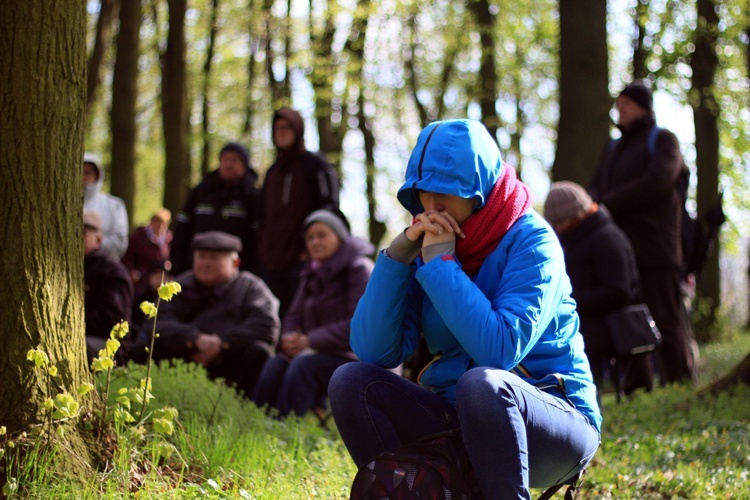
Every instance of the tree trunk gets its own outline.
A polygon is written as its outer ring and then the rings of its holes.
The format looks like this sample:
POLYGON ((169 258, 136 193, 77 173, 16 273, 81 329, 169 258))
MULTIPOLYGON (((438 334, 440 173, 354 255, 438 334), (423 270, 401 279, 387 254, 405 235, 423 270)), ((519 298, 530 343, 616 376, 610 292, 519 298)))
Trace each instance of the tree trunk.
POLYGON ((495 43, 493 34, 495 29, 495 15, 491 12, 488 0, 471 0, 469 5, 475 16, 479 31, 481 48, 481 55, 479 75, 479 100, 482 117, 482 121, 492 137, 497 143, 497 131, 500 125, 500 120, 496 110, 496 106, 498 81, 495 60, 495 43))
POLYGON ((165 151, 165 175, 164 206, 175 213, 180 209, 190 184, 190 171, 187 136, 188 115, 187 102, 185 18, 187 7, 187 0, 168 0, 169 12, 169 27, 166 50, 162 58, 162 116, 164 127, 165 151))
POLYGON ((217 21, 219 0, 211 0, 211 6, 209 34, 208 45, 203 70, 202 105, 202 134, 203 148, 201 166, 201 172, 204 177, 209 172, 211 160, 210 139, 210 99, 209 95, 211 70, 215 44, 218 28, 217 21))
POLYGON ((95 99, 95 95, 97 87, 100 81, 101 65, 104 56, 110 41, 112 25, 112 20, 119 14, 117 13, 119 2, 118 0, 101 0, 99 15, 97 22, 94 44, 91 54, 88 59, 87 70, 87 87, 86 106, 88 111, 95 99))
POLYGON ((131 221, 134 210, 135 182, 136 114, 139 47, 139 36, 141 20, 141 0, 123 1, 119 14, 119 31, 117 37, 117 52, 113 74, 112 91, 113 96, 110 114, 112 139, 111 154, 111 193, 123 199, 131 221))
MULTIPOLYGON (((694 114, 696 144, 696 163, 698 176, 697 197, 697 213, 702 214, 719 201, 719 146, 718 123, 719 107, 714 94, 714 79, 718 63, 715 46, 718 33, 718 17, 713 0, 697 0, 698 21, 695 36, 695 50, 691 59, 691 66, 693 74, 690 101, 694 114)), ((720 304, 720 282, 719 253, 717 248, 710 256, 698 285, 697 294, 698 299, 708 299, 710 306, 710 313, 696 327, 696 335, 699 341, 709 341, 717 309, 720 304)))
MULTIPOLYGON (((75 394, 81 383, 90 381, 85 359, 83 308, 82 195, 81 165, 85 121, 86 85, 85 2, 61 2, 52 8, 46 0, 27 0, 22 2, 3 2, 0 16, 0 153, 0 210, 3 215, 0 227, 0 244, 5 258, 0 259, 3 305, 0 310, 0 422, 12 434, 40 422, 46 385, 41 375, 25 358, 30 348, 42 348, 59 371, 54 388, 75 394)), ((64 445, 56 456, 59 469, 45 472, 77 475, 85 480, 88 472, 89 455, 76 428, 66 430, 64 445)))
POLYGON ((608 90, 608 67, 606 17, 606 2, 599 0, 560 0, 560 116, 558 127, 557 149, 553 167, 553 180, 567 180, 586 185, 593 174, 598 159, 609 138, 609 112, 611 100, 608 90))
POLYGON ((709 393, 714 394, 730 388, 740 383, 750 385, 750 354, 748 354, 737 366, 719 379, 707 386, 701 389, 698 393, 701 396, 709 393))
POLYGON ((635 10, 634 23, 636 31, 636 37, 632 40, 633 50, 633 74, 634 80, 642 80, 648 75, 648 71, 646 61, 649 51, 643 45, 646 32, 645 21, 647 17, 649 10, 648 0, 637 0, 635 10))

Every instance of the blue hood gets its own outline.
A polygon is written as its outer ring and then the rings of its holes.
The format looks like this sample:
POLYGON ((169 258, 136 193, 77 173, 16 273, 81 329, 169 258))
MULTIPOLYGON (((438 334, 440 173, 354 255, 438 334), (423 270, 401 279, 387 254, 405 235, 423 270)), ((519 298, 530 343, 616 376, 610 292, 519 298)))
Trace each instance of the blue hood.
POLYGON ((399 202, 414 216, 424 211, 418 196, 418 190, 452 195, 467 199, 475 197, 477 210, 484 206, 487 198, 502 171, 502 161, 501 154, 494 140, 481 122, 473 120, 460 119, 432 123, 423 129, 408 162, 404 182, 397 195, 399 202))

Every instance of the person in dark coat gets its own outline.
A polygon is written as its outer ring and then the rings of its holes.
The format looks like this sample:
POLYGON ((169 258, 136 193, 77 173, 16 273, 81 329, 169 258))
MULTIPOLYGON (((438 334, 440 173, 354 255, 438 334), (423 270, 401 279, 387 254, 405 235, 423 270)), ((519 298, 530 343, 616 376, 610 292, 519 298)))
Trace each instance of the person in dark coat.
POLYGON ((682 302, 680 283, 680 272, 683 261, 681 243, 682 207, 683 202, 679 186, 679 178, 685 167, 677 139, 669 130, 660 129, 655 143, 654 154, 649 149, 649 133, 655 125, 651 90, 639 81, 626 86, 617 99, 616 106, 619 113, 618 127, 623 134, 619 140, 610 142, 603 152, 588 189, 593 200, 607 208, 616 224, 622 229, 632 244, 635 253, 643 296, 662 335, 662 342, 656 353, 661 383, 680 382, 694 382, 698 373, 693 350, 694 342, 682 302))
POLYGON ((304 222, 306 244, 309 258, 301 276, 301 281, 294 299, 283 320, 277 356, 267 361, 253 395, 253 401, 260 407, 267 406, 278 410, 278 416, 283 417, 291 413, 301 416, 315 405, 320 398, 326 395, 328 383, 335 368, 356 359, 349 345, 350 322, 357 304, 363 293, 374 265, 369 256, 375 252, 374 247, 367 241, 351 236, 343 220, 331 211, 322 209, 311 213, 304 222))
MULTIPOLYGON (((553 183, 544 205, 545 216, 557 234, 564 251, 566 268, 572 287, 572 296, 576 302, 585 344, 585 350, 590 362, 594 380, 601 391, 604 368, 616 355, 609 331, 604 320, 606 315, 628 305, 641 302, 638 273, 633 249, 625 234, 613 222, 606 208, 598 206, 590 197, 583 187, 573 182, 563 181, 553 183)), ((653 388, 653 370, 651 353, 645 353, 616 361, 625 367, 624 393, 629 394, 641 386, 649 391, 653 388)))
POLYGON ((258 255, 262 269, 261 275, 280 302, 280 315, 283 317, 293 298, 298 286, 305 250, 301 235, 305 218, 313 211, 324 208, 338 210, 339 180, 331 165, 320 155, 307 151, 304 141, 304 122, 300 113, 289 108, 282 108, 275 113, 273 120, 273 141, 277 154, 276 160, 266 174, 260 197, 260 222, 258 255))
POLYGON ((191 246, 192 239, 195 234, 208 231, 221 231, 241 238, 243 249, 240 256, 242 270, 256 271, 257 208, 259 191, 256 185, 258 176, 251 166, 248 151, 243 145, 235 142, 228 142, 220 151, 218 169, 209 173, 201 183, 192 190, 184 206, 177 214, 171 251, 172 272, 179 274, 191 269, 193 252, 191 246))
MULTIPOLYGON (((119 260, 115 260, 101 249, 103 240, 101 219, 96 212, 85 211, 83 215, 84 235, 84 297, 86 332, 87 357, 90 363, 106 345, 112 327, 121 321, 129 321, 133 294, 133 288, 126 269, 119 260)), ((120 363, 125 360, 125 354, 122 350, 117 358, 120 363)))
POLYGON ((160 334, 155 341, 154 359, 180 358, 204 365, 210 377, 223 377, 228 383, 235 384, 240 393, 250 397, 263 364, 272 353, 278 336, 279 325, 277 300, 260 278, 246 271, 239 271, 242 242, 237 236, 217 231, 197 233, 193 240, 194 255, 193 270, 182 274, 176 280, 183 290, 169 302, 163 302, 157 318, 156 330, 160 334))
POLYGON ((131 234, 126 252, 122 259, 123 264, 128 268, 136 295, 142 294, 148 286, 148 275, 155 266, 163 267, 163 262, 170 258, 170 244, 172 240, 172 233, 168 228, 171 217, 170 210, 161 207, 152 217, 148 225, 136 228, 131 234))

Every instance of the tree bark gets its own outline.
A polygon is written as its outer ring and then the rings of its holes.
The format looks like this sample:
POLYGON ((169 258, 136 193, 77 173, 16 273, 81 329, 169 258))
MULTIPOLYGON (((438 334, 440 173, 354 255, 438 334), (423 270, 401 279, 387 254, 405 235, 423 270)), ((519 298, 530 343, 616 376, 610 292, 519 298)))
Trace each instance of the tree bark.
POLYGON ((113 74, 112 91, 113 96, 110 114, 112 135, 111 158, 111 193, 123 199, 131 221, 134 210, 135 182, 136 132, 136 111, 139 50, 139 36, 141 21, 141 0, 123 1, 119 14, 119 31, 117 37, 117 52, 113 74))
POLYGON ((110 42, 113 19, 119 14, 117 12, 119 4, 119 0, 101 0, 99 15, 97 23, 94 45, 88 60, 87 67, 87 83, 86 106, 88 111, 95 99, 96 90, 100 81, 101 69, 101 64, 105 53, 110 42))
POLYGON ((750 385, 750 354, 748 354, 739 364, 719 379, 710 384, 699 391, 697 395, 701 396, 710 393, 715 394, 728 389, 740 383, 750 385))
MULTIPOLYGON (((42 348, 59 371, 55 388, 75 394, 80 384, 90 380, 85 360, 83 307, 82 194, 81 165, 85 119, 86 85, 85 2, 61 2, 52 8, 46 0, 28 0, 21 2, 4 2, 0 8, 0 184, 0 209, 3 215, 0 227, 0 244, 4 258, 0 259, 3 305, 0 309, 0 422, 12 433, 24 430, 42 419, 42 402, 47 396, 45 379, 25 358, 30 348, 42 348)), ((87 451, 76 428, 66 431, 65 444, 56 456, 59 471, 85 478, 90 471, 87 451)))
MULTIPOLYGON (((698 17, 697 28, 695 32, 695 51, 691 58, 691 66, 693 74, 690 101, 694 114, 696 144, 696 162, 698 178, 697 195, 697 211, 700 216, 719 201, 719 136, 718 129, 719 107, 714 94, 714 81, 718 63, 716 51, 716 42, 718 34, 718 17, 713 0, 698 0, 696 5, 698 17)), ((713 323, 721 300, 720 285, 719 253, 717 248, 709 257, 697 289, 697 297, 710 301, 710 314, 696 326, 696 335, 699 341, 706 341, 710 340, 713 323)))
POLYGON ((168 0, 169 12, 169 30, 167 38, 167 48, 162 58, 162 118, 164 126, 165 152, 165 173, 164 206, 175 213, 180 209, 190 184, 190 171, 187 134, 188 124, 185 20, 188 0, 168 0))
POLYGON ((599 0, 560 0, 560 116, 558 127, 557 149, 552 172, 554 181, 567 180, 586 185, 593 174, 598 158, 609 138, 609 112, 611 100, 608 90, 608 67, 606 17, 606 3, 599 0))
POLYGON ((636 36, 632 41, 633 49, 633 80, 643 80, 648 74, 648 70, 646 64, 646 60, 648 55, 648 51, 643 45, 646 32, 645 21, 648 15, 649 9, 648 0, 637 0, 635 9, 634 26, 635 24, 636 36))
POLYGON ((496 110, 498 80, 495 59, 495 43, 493 34, 495 29, 495 15, 491 12, 488 0, 470 0, 469 5, 475 16, 480 35, 481 55, 478 86, 480 107, 482 115, 482 121, 492 137, 497 143, 497 131, 500 125, 500 120, 496 110))
POLYGON ((201 166, 201 172, 204 176, 210 171, 211 154, 210 127, 211 123, 210 118, 210 99, 209 95, 210 87, 210 78, 216 38, 218 31, 217 19, 218 15, 219 0, 211 0, 211 7, 208 45, 203 70, 202 105, 202 134, 203 148, 201 166))

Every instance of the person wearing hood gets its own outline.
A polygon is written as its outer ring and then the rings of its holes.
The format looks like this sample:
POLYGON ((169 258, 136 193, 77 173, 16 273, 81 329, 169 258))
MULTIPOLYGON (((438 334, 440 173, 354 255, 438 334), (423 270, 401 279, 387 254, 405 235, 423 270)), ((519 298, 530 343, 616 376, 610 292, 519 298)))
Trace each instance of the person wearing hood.
POLYGON ((682 300, 680 273, 683 261, 681 240, 683 201, 679 180, 686 169, 676 136, 668 130, 659 128, 653 146, 649 146, 652 130, 656 125, 651 91, 643 82, 635 81, 625 87, 617 98, 615 105, 619 115, 618 127, 623 135, 620 139, 608 143, 601 156, 592 179, 587 188, 593 200, 606 207, 615 222, 627 236, 634 249, 643 296, 662 335, 662 342, 655 353, 661 384, 676 382, 694 382, 697 375, 697 367, 694 355, 694 341, 682 300))
POLYGON ((304 141, 304 121, 299 112, 289 108, 281 108, 273 116, 272 137, 276 152, 276 161, 267 171, 261 193, 259 243, 258 255, 261 266, 261 275, 280 302, 280 313, 282 317, 291 303, 298 286, 305 253, 305 246, 301 237, 304 219, 312 212, 318 209, 338 210, 339 180, 331 165, 320 155, 307 150, 304 141))
POLYGON ((101 250, 112 258, 118 260, 122 258, 126 251, 128 244, 129 225, 127 212, 124 202, 121 198, 102 192, 102 188, 104 181, 104 172, 99 157, 92 153, 85 153, 83 161, 84 210, 97 213, 101 220, 102 243, 101 250))
POLYGON ((176 217, 170 257, 172 264, 172 272, 177 275, 191 269, 193 256, 192 242, 194 235, 208 231, 219 231, 238 236, 242 243, 242 251, 240 255, 240 269, 257 273, 256 243, 257 231, 257 206, 259 190, 255 185, 258 177, 250 162, 249 152, 246 147, 236 142, 227 142, 219 152, 219 168, 207 174, 203 181, 191 191, 185 204, 176 217))
POLYGON ((344 219, 332 211, 321 209, 310 214, 304 221, 304 235, 308 256, 295 297, 283 320, 277 356, 266 361, 252 399, 258 406, 276 409, 280 418, 291 413, 302 416, 327 394, 328 381, 337 367, 356 359, 349 345, 350 323, 356 305, 364 291, 374 264, 369 256, 374 254, 375 246, 364 240, 350 235, 344 219))
POLYGON ((406 166, 405 180, 396 197, 412 216, 412 222, 379 256, 365 292, 356 309, 351 324, 351 347, 361 361, 338 367, 328 386, 332 413, 346 447, 359 468, 377 456, 436 433, 460 429, 483 498, 529 498, 529 488, 550 486, 570 480, 591 460, 600 443, 601 420, 596 393, 560 244, 552 229, 531 207, 529 189, 517 179, 512 166, 503 163, 496 143, 482 124, 473 120, 450 120, 430 124, 422 131, 406 166), (386 371, 410 357, 422 335, 435 359, 420 374, 419 385, 386 371))

